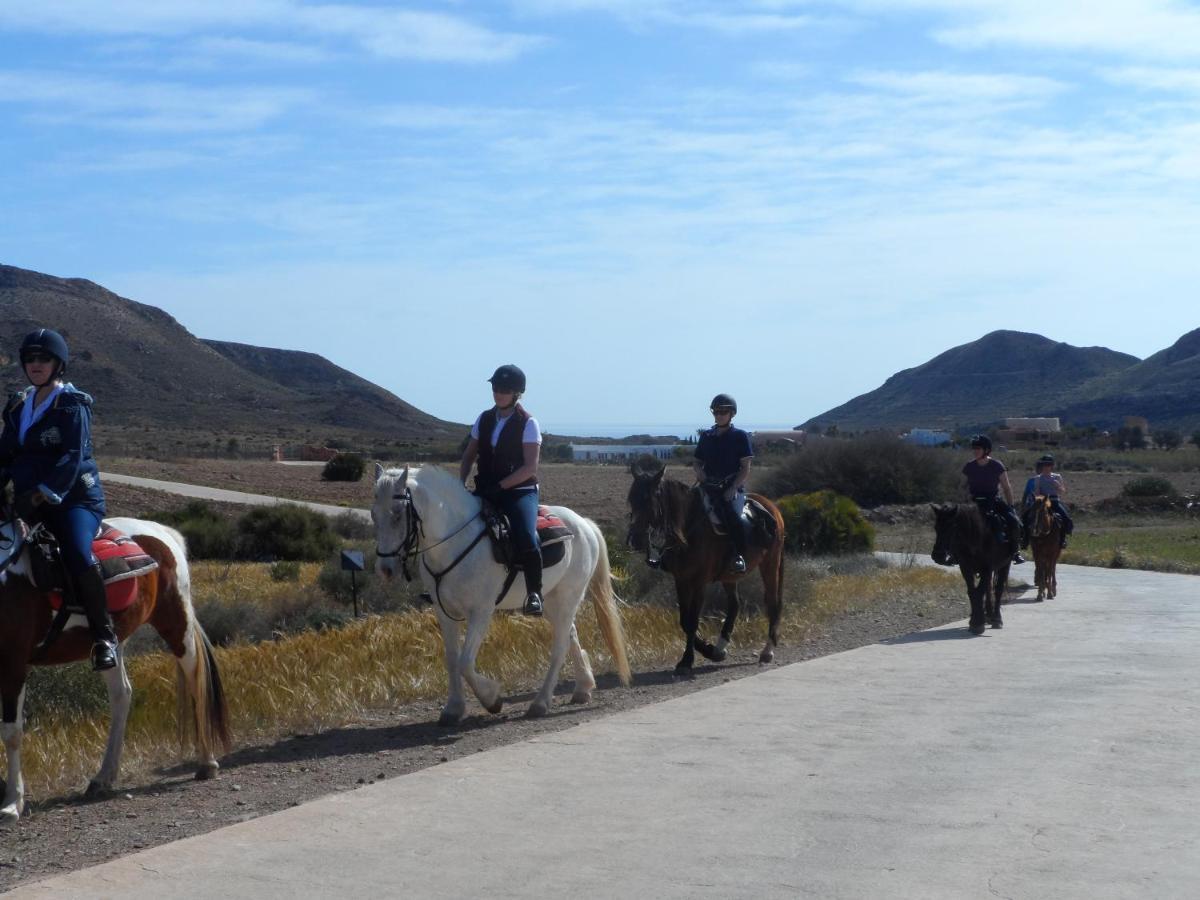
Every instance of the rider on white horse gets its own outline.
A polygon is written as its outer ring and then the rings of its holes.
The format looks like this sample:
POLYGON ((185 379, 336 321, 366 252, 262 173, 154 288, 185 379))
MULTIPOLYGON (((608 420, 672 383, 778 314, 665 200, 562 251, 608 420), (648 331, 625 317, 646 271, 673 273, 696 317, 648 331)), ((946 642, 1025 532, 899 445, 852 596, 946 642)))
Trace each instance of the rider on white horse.
POLYGON ((526 615, 539 616, 543 615, 542 584, 542 554, 536 528, 539 500, 537 473, 542 439, 537 421, 518 402, 526 388, 526 376, 516 365, 500 365, 490 379, 495 405, 481 414, 474 424, 460 464, 460 478, 465 485, 473 465, 478 462, 475 493, 501 509, 508 517, 510 528, 516 540, 527 591, 523 610, 526 615))
POLYGON ((17 514, 30 525, 42 522, 57 539, 63 563, 73 584, 75 597, 85 611, 93 639, 92 661, 95 670, 110 670, 117 665, 117 639, 108 607, 101 568, 92 552, 92 543, 105 512, 105 500, 93 454, 90 428, 92 397, 63 380, 69 359, 68 344, 59 333, 42 327, 26 336, 20 348, 20 359, 29 387, 11 397, 3 414, 3 431, 0 435, 0 490, 12 480, 17 514))

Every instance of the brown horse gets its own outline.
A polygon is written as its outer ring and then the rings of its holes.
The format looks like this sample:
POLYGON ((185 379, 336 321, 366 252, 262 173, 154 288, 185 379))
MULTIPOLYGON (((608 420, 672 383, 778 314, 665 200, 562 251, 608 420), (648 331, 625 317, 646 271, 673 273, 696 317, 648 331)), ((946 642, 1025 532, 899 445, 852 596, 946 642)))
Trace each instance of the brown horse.
POLYGON ((1056 570, 1061 551, 1061 532, 1062 526, 1054 511, 1050 498, 1037 494, 1032 509, 1033 522, 1030 534, 1030 539, 1035 565, 1035 582, 1038 591, 1036 600, 1040 602, 1047 598, 1056 598, 1057 588, 1056 570))
POLYGON ((631 513, 628 546, 648 554, 648 560, 674 576, 682 630, 686 640, 685 651, 675 668, 676 676, 691 677, 695 650, 711 661, 724 661, 740 606, 737 582, 757 567, 762 579, 770 635, 759 657, 760 664, 772 661, 782 612, 784 524, 780 511, 763 495, 748 495, 773 517, 773 535, 766 545, 750 543, 746 551, 746 573, 736 574, 728 570, 733 550, 729 538, 717 534, 711 525, 699 489, 663 477, 665 470, 660 461, 645 456, 630 467, 634 478, 628 497, 631 513), (714 646, 697 635, 706 585, 720 581, 726 596, 726 613, 720 636, 714 646))
MULTIPOLYGON (((154 627, 176 658, 181 742, 190 719, 194 728, 198 763, 195 777, 201 781, 215 776, 219 767, 213 752, 218 742, 227 752, 230 746, 226 701, 211 644, 193 613, 184 539, 177 531, 154 522, 117 518, 105 522, 134 539, 159 566, 136 579, 136 600, 112 617, 121 642, 145 622, 154 627)), ((47 633, 53 616, 48 595, 34 587, 24 525, 15 519, 0 524, 0 699, 4 711, 0 732, 8 757, 7 780, 0 815, 0 825, 16 821, 24 810, 24 788, 20 762, 25 684, 29 665, 60 665, 88 658, 93 640, 82 616, 73 614, 62 633, 34 664, 30 660, 36 646, 47 633)), ((92 797, 110 792, 117 777, 132 689, 125 670, 123 649, 118 650, 118 666, 101 673, 107 686, 111 710, 111 724, 104 758, 98 773, 90 782, 85 795, 92 797)))

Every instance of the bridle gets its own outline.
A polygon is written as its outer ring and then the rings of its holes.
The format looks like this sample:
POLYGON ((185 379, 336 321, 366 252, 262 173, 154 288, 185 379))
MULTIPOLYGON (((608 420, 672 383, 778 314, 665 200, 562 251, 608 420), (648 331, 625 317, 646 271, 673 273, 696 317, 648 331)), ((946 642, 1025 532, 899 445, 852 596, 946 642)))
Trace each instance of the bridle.
POLYGON ((412 577, 408 567, 409 560, 417 554, 417 545, 420 537, 423 532, 422 522, 413 502, 411 490, 406 487, 402 495, 395 493, 391 496, 393 501, 400 501, 405 511, 406 524, 403 538, 395 550, 386 553, 376 545, 376 558, 400 558, 401 570, 407 583, 412 582, 412 577))
MULTIPOLYGON (((660 497, 663 482, 659 481, 647 494, 647 509, 645 514, 646 558, 648 564, 655 567, 660 563, 666 553, 678 547, 678 543, 668 543, 667 530, 662 523, 665 517, 660 497), (656 537, 661 542, 656 553, 655 542, 656 537)), ((631 534, 633 529, 635 512, 631 510, 630 517, 631 534)))

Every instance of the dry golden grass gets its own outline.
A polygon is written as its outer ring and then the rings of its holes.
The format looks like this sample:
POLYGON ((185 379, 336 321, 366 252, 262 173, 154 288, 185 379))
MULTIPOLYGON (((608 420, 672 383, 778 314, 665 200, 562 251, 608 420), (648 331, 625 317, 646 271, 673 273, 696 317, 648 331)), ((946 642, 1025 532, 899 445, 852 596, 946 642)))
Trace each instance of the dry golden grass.
MULTIPOLYGON (((341 629, 305 633, 272 642, 217 649, 216 654, 230 705, 232 731, 240 745, 264 742, 298 730, 311 731, 349 723, 370 710, 418 700, 443 699, 446 689, 440 634, 433 612, 425 610, 358 620, 341 629)), ((22 759, 31 796, 68 792, 81 787, 100 765, 107 731, 107 714, 58 714, 54 708, 44 711, 26 734, 22 759)), ((190 747, 181 754, 176 733, 174 661, 166 653, 153 653, 128 660, 134 695, 122 768, 126 778, 191 758, 190 747)), ((899 594, 935 595, 958 586, 952 577, 933 569, 893 569, 865 575, 833 576, 804 584, 805 601, 785 608, 783 643, 800 641, 810 630, 838 614, 883 603, 899 594)), ((508 687, 543 677, 549 634, 548 624, 518 616, 496 615, 480 654, 479 668, 508 687)), ((675 609, 638 605, 621 609, 631 662, 636 670, 660 666, 680 653, 681 642, 675 609)), ((300 582, 274 582, 247 566, 196 565, 195 591, 227 591, 262 597, 264 591, 300 590, 316 570, 303 572, 300 582)), ((598 674, 611 669, 590 604, 579 615, 580 637, 598 674)), ((762 615, 751 615, 739 622, 734 647, 756 647, 766 640, 766 625, 762 615)))

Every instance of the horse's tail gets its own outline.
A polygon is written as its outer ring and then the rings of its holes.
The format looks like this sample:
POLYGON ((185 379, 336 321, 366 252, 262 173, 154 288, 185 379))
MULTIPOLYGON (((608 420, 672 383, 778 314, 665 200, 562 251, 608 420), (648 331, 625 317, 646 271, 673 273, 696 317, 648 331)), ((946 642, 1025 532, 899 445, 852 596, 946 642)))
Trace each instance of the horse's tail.
POLYGON ((123 520, 130 522, 125 528, 159 564, 159 595, 150 622, 165 640, 176 659, 178 730, 181 747, 186 745, 189 730, 194 730, 200 766, 197 777, 210 777, 215 771, 215 750, 218 745, 227 753, 231 748, 228 706, 216 658, 210 641, 196 617, 191 598, 190 572, 187 561, 185 540, 179 532, 159 523, 123 520))
POLYGON ((599 546, 597 562, 587 586, 587 594, 591 599, 603 638, 617 669, 619 680, 624 687, 632 684, 632 673, 628 658, 623 628, 612 585, 611 570, 605 538, 599 527, 593 522, 589 522, 599 546))

